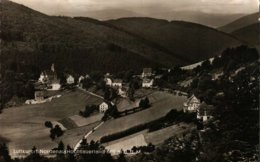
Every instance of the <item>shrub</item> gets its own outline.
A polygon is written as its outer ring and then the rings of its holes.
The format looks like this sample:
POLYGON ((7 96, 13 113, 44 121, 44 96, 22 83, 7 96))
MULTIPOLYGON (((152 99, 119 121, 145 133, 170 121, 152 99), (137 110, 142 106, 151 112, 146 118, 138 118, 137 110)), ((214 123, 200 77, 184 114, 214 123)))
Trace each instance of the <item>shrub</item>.
POLYGON ((49 121, 46 121, 45 124, 46 127, 49 128, 53 128, 53 124, 49 121))

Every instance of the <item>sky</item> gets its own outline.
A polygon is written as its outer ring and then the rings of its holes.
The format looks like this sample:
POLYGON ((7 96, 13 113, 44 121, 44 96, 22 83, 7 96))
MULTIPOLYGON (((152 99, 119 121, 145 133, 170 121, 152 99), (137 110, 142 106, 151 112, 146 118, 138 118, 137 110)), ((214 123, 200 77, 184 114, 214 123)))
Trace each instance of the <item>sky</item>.
POLYGON ((258 10, 259 2, 258 0, 11 0, 24 5, 49 15, 54 15, 77 16, 88 16, 88 13, 93 13, 97 11, 110 10, 123 10, 145 15, 150 14, 154 14, 163 12, 180 11, 199 11, 204 13, 215 14, 247 14, 259 11, 258 10))

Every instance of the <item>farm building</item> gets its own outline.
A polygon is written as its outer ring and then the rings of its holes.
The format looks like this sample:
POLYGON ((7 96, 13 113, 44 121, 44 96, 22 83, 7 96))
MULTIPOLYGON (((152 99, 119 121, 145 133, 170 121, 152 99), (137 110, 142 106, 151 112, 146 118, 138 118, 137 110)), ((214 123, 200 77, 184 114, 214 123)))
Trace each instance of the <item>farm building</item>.
POLYGON ((99 105, 99 109, 100 113, 103 113, 107 111, 112 105, 111 103, 107 102, 103 101, 105 102, 103 102, 99 105))
POLYGON ((69 84, 70 85, 75 83, 75 80, 73 76, 72 75, 68 75, 66 79, 67 84, 69 84))
POLYGON ((153 86, 154 80, 153 79, 149 79, 145 78, 146 79, 143 79, 142 83, 142 87, 147 88, 152 88, 153 86))
POLYGON ((213 115, 214 106, 210 105, 208 105, 204 102, 198 107, 197 112, 197 119, 199 120, 203 120, 201 121, 205 122, 210 119, 213 118, 212 113, 213 115))
POLYGON ((184 112, 196 112, 198 108, 200 105, 200 101, 194 94, 185 102, 184 103, 184 112))
POLYGON ((149 77, 151 77, 153 75, 152 70, 152 68, 144 68, 142 74, 142 78, 149 77))

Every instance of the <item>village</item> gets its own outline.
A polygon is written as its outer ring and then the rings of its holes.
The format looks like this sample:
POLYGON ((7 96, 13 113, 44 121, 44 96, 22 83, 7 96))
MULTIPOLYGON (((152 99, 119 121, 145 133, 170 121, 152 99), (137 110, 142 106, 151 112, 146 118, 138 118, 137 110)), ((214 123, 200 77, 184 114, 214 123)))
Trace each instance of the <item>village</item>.
MULTIPOLYGON (((40 104, 46 102, 51 102, 52 99, 59 98, 61 97, 61 95, 57 95, 46 98, 46 91, 57 91, 66 89, 71 88, 75 88, 84 89, 83 84, 84 80, 90 79, 90 76, 87 74, 84 76, 81 75, 77 80, 72 74, 66 74, 66 83, 62 86, 55 70, 55 66, 56 65, 52 64, 51 69, 41 72, 39 79, 35 84, 35 99, 28 100, 24 103, 29 104, 40 104)), ((204 102, 201 102, 193 93, 189 98, 187 93, 179 91, 176 92, 180 95, 183 95, 188 97, 186 102, 183 103, 183 111, 186 113, 197 113, 197 119, 205 122, 213 117, 212 115, 213 107, 214 106, 208 105, 204 102)), ((130 88, 128 83, 124 83, 122 79, 118 78, 114 78, 112 74, 106 73, 104 76, 104 81, 106 86, 112 88, 116 93, 116 95, 122 98, 129 98, 130 88)), ((140 75, 136 75, 133 77, 138 77, 140 80, 141 88, 147 89, 162 90, 154 84, 155 80, 161 77, 160 75, 156 76, 152 68, 144 68, 142 73, 140 75)), ((104 97, 97 95, 98 96, 105 100, 98 105, 99 111, 100 113, 104 113, 108 110, 114 105, 113 101, 109 101, 109 99, 104 99, 104 97)), ((136 103, 136 107, 139 107, 140 103, 136 103)), ((169 91, 168 89, 161 91, 169 91)), ((170 71, 170 69, 167 70, 170 71)))
MULTIPOLYGON (((62 84, 56 73, 54 63, 49 70, 42 71, 38 80, 34 83, 35 87, 35 98, 33 99, 26 100, 25 104, 30 105, 39 105, 47 103, 54 102, 60 98, 62 99, 64 92, 70 93, 70 91, 80 91, 99 99, 98 103, 85 105, 85 109, 81 109, 78 113, 68 118, 57 121, 47 121, 51 123, 54 123, 65 132, 64 137, 68 136, 66 132, 75 127, 67 123, 73 123, 79 127, 88 126, 93 126, 85 133, 84 137, 70 144, 74 147, 74 151, 76 151, 83 139, 100 140, 106 148, 112 151, 124 149, 129 151, 133 147, 143 147, 148 145, 142 134, 140 134, 138 130, 129 134, 129 139, 126 135, 115 139, 112 135, 118 133, 126 129, 131 129, 143 124, 141 121, 132 126, 130 125, 124 127, 125 123, 115 129, 116 125, 113 126, 114 131, 106 133, 102 135, 95 135, 98 129, 102 129, 102 125, 106 125, 105 123, 122 119, 134 115, 138 115, 138 112, 150 111, 149 108, 153 109, 153 104, 156 100, 152 99, 157 95, 149 95, 155 93, 157 93, 163 96, 166 95, 181 96, 177 110, 186 114, 194 114, 193 121, 196 121, 202 125, 213 118, 212 114, 214 107, 199 100, 194 94, 190 95, 184 92, 177 90, 171 90, 164 88, 160 88, 156 83, 156 79, 160 79, 162 75, 156 75, 154 70, 151 68, 144 68, 141 74, 132 76, 135 84, 123 81, 123 79, 114 77, 113 74, 107 73, 103 76, 103 90, 97 90, 94 88, 86 88, 86 83, 90 83, 92 87, 96 84, 88 74, 76 77, 71 74, 66 74, 65 80, 66 82, 62 84), (111 140, 102 140, 109 136, 112 136, 111 140), (142 95, 136 95, 141 92, 142 92, 142 95), (135 89, 134 86, 139 88, 135 89)), ((160 126, 159 131, 170 133, 169 134, 157 142, 152 140, 149 141, 158 145, 172 135, 168 129, 175 128, 170 131, 180 131, 179 135, 185 132, 194 130, 195 123, 186 125, 184 120, 179 122, 160 126), (178 128, 175 124, 181 124, 178 128), (185 129, 181 131, 179 129, 185 129)), ((169 104, 166 113, 176 106, 169 104)), ((157 136, 161 134, 155 135, 148 135, 152 133, 146 133, 148 137, 158 138, 157 136)), ((152 122, 157 119, 151 119, 149 120, 144 120, 144 122, 152 122)), ((56 140, 62 139, 61 134, 56 140)), ((170 69, 163 69, 167 72, 170 72, 170 69)), ((144 128, 139 130, 141 132, 148 128, 144 128)), ((157 117, 163 118, 164 114, 157 117)), ((55 141, 55 135, 51 138, 55 141)), ((170 102, 176 103, 174 99, 170 102)), ((157 107, 156 111, 160 111, 157 107)))
MULTIPOLYGON (((50 150, 54 148, 61 142, 69 146, 76 153, 82 149, 82 144, 87 141, 91 143, 96 142, 110 152, 112 156, 118 156, 122 151, 130 156, 141 152, 149 154, 157 148, 167 145, 170 150, 181 151, 187 148, 195 152, 199 149, 199 145, 207 140, 207 134, 213 130, 219 133, 219 123, 221 122, 216 115, 217 109, 216 105, 225 101, 225 95, 231 95, 233 91, 226 91, 226 89, 219 88, 218 84, 227 83, 231 86, 238 82, 241 73, 248 69, 251 71, 247 76, 250 83, 245 85, 250 86, 255 82, 257 77, 255 69, 251 69, 255 64, 249 64, 243 67, 235 67, 226 75, 221 68, 213 68, 219 58, 215 57, 216 58, 207 60, 191 65, 169 69, 165 68, 144 68, 139 72, 124 72, 120 74, 107 72, 103 73, 76 74, 68 71, 61 73, 57 71, 54 63, 48 68, 41 71, 37 80, 32 81, 34 91, 34 98, 28 98, 21 104, 5 109, 0 119, 1 135, 10 139, 11 141, 8 145, 9 149, 14 149, 18 146, 23 149, 29 150, 33 147, 32 143, 39 149, 50 150), (17 128, 25 135, 16 134, 17 128), (13 114, 17 114, 15 118, 10 118, 13 114), (30 142, 21 143, 25 140, 30 142)), ((248 112, 253 113, 258 110, 257 105, 252 105, 248 112)), ((11 152, 11 157, 23 157, 28 155, 18 154, 11 152)), ((239 90, 245 86, 242 81, 240 86, 234 89, 239 90)), ((238 150, 234 150, 228 154, 235 154, 238 150)), ((253 155, 255 158, 255 149, 249 149, 253 151, 253 155)), ((48 154, 47 157, 52 156, 48 154)))

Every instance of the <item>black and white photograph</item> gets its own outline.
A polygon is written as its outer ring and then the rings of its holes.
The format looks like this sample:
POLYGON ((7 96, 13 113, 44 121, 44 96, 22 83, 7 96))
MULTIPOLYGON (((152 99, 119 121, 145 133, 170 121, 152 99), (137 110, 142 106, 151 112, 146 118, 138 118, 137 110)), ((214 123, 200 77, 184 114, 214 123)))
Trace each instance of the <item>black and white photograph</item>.
POLYGON ((260 47, 260 27, 259 0, 0 0, 0 162, 259 162, 259 119, 260 61, 259 57, 260 47))

